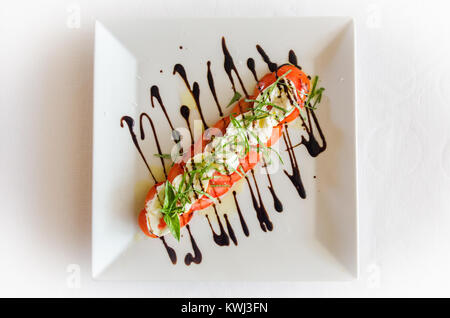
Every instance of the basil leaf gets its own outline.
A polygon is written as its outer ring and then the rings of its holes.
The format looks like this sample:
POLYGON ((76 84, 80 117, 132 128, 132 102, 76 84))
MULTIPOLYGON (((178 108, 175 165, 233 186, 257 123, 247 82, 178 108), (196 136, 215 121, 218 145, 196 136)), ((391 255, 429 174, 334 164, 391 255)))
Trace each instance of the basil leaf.
POLYGON ((179 218, 177 213, 171 215, 167 214, 164 214, 164 220, 169 229, 171 233, 177 240, 178 242, 180 239, 180 227, 179 218))
POLYGON ((235 92, 234 96, 233 97, 230 101, 228 105, 225 107, 228 107, 235 103, 237 101, 241 98, 241 94, 239 92, 235 92))
POLYGON ((167 181, 167 186, 168 192, 167 192, 169 199, 168 198, 169 202, 169 207, 172 206, 174 201, 175 197, 174 189, 171 183, 167 181))
POLYGON ((171 155, 169 154, 154 154, 155 157, 157 157, 165 159, 171 159, 171 155))
POLYGON ((210 200, 215 201, 215 199, 209 194, 204 191, 200 190, 194 189, 194 191, 200 194, 207 196, 210 200))
POLYGON ((169 199, 169 181, 167 180, 165 184, 165 192, 164 197, 163 210, 167 210, 169 206, 170 202, 169 199))

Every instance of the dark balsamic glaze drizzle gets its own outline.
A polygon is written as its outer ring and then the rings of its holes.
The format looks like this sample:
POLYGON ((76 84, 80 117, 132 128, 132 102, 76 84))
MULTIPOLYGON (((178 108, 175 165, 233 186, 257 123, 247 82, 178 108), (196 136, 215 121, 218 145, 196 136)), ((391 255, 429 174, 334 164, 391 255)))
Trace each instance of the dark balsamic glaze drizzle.
POLYGON ((208 126, 204 118, 204 117, 200 103, 200 88, 198 83, 194 82, 192 88, 188 80, 184 66, 180 64, 176 64, 174 67, 173 72, 174 76, 177 72, 183 80, 187 88, 191 94, 194 99, 195 102, 200 116, 205 129, 209 128, 208 127, 208 126))
POLYGON ((246 97, 249 98, 249 96, 235 65, 232 57, 230 54, 226 45, 225 39, 226 38, 222 37, 222 49, 224 56, 224 68, 227 74, 232 86, 232 88, 235 93, 237 92, 232 74, 233 70, 236 75, 240 84, 241 87, 246 97))
POLYGON ((248 227, 243 216, 238 202, 236 196, 236 191, 234 191, 232 192, 234 199, 234 200, 237 210, 242 229, 245 235, 246 236, 248 237, 249 236, 249 232, 248 227))
POLYGON ((277 64, 272 62, 271 61, 267 54, 265 52, 260 45, 256 45, 257 50, 261 56, 271 72, 275 72, 277 69, 277 64))
POLYGON ((144 117, 147 118, 151 126, 154 138, 157 148, 158 153, 160 156, 160 160, 163 170, 166 180, 167 178, 166 168, 164 162, 164 158, 162 157, 162 153, 159 141, 156 132, 153 122, 147 113, 141 113, 140 118, 140 130, 141 140, 144 140, 145 136, 143 125, 142 121, 144 117))
POLYGON ((298 193, 301 198, 306 198, 306 194, 303 183, 301 179, 301 176, 299 167, 291 141, 288 128, 285 124, 285 132, 283 132, 283 138, 286 145, 287 149, 292 170, 292 174, 289 174, 284 168, 283 170, 286 175, 291 181, 298 193))
POLYGON ((193 135, 189 120, 190 113, 190 109, 186 105, 182 105, 180 109, 180 112, 182 116, 185 120, 191 137, 191 143, 193 143, 194 142, 193 137, 193 135))
POLYGON ((222 109, 218 100, 216 92, 215 87, 213 76, 211 70, 211 63, 209 60, 207 63, 207 78, 209 87, 214 99, 218 109, 220 117, 223 117, 223 114, 222 109))
POLYGON ((226 223, 227 228, 229 236, 233 242, 236 247, 238 244, 237 239, 235 235, 234 231, 229 221, 228 216, 227 214, 224 214, 224 216, 226 223))
POLYGON ((150 90, 150 98, 152 107, 154 108, 154 98, 156 98, 167 120, 172 131, 172 137, 176 144, 180 141, 180 135, 177 130, 175 130, 166 109, 164 104, 160 95, 158 86, 154 85, 153 85, 150 90))
POLYGON ((265 169, 269 184, 268 188, 273 198, 274 202, 274 207, 277 212, 281 213, 283 210, 283 205, 276 194, 274 189, 270 175, 267 168, 267 164, 264 158, 263 159, 263 165, 265 169))
POLYGON ((133 130, 134 124, 134 119, 129 116, 123 116, 120 121, 120 124, 123 129, 123 122, 125 121, 127 125, 133 142, 136 148, 144 161, 145 164, 154 182, 156 183, 158 182, 154 174, 149 166, 147 161, 141 149, 136 135, 133 130))
POLYGON ((259 82, 255 68, 255 62, 253 58, 248 58, 247 62, 247 66, 252 73, 254 78, 256 82, 259 82))
POLYGON ((301 66, 298 65, 298 60, 296 55, 294 51, 292 50, 290 50, 289 53, 289 59, 288 57, 289 62, 295 66, 299 69, 301 70, 302 69, 301 66))
POLYGON ((202 260, 202 254, 200 250, 197 245, 195 240, 191 232, 190 227, 187 223, 186 227, 187 231, 188 231, 191 242, 192 247, 193 249, 194 255, 191 253, 186 254, 185 259, 185 263, 188 267, 191 263, 200 264, 202 260))
POLYGON ((161 242, 162 241, 165 248, 172 263, 174 266, 177 262, 177 256, 175 250, 167 244, 164 237, 160 237, 161 242))
POLYGON ((213 208, 215 212, 219 226, 220 232, 220 234, 217 234, 214 230, 207 214, 206 216, 208 223, 213 235, 213 239, 216 244, 220 246, 228 246, 229 244, 229 237, 225 231, 222 223, 218 214, 215 204, 213 204, 213 208))
POLYGON ((167 113, 167 111, 160 95, 158 86, 154 85, 150 88, 150 98, 152 107, 154 108, 154 98, 156 98, 169 124, 172 131, 174 130, 173 124, 172 123, 167 113))
POLYGON ((254 182, 258 198, 255 196, 255 192, 247 176, 245 176, 246 181, 251 195, 253 206, 255 210, 261 228, 265 233, 267 230, 272 231, 273 229, 273 225, 269 217, 266 209, 263 202, 259 189, 253 170, 251 170, 252 177, 254 182))
POLYGON ((315 113, 311 108, 306 107, 309 125, 306 125, 302 117, 303 125, 306 129, 308 136, 307 140, 303 135, 301 138, 301 142, 291 147, 292 148, 299 147, 297 146, 304 145, 309 153, 312 157, 317 157, 321 153, 326 150, 327 145, 326 140, 315 113), (322 146, 319 143, 314 135, 313 126, 311 119, 311 115, 318 132, 321 139, 322 146))

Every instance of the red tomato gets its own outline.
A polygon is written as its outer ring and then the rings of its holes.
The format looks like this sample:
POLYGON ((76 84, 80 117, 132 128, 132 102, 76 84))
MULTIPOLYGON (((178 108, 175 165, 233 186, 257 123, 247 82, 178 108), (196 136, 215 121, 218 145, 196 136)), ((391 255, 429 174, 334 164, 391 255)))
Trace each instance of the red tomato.
MULTIPOLYGON (((146 235, 153 238, 157 238, 159 236, 157 236, 152 233, 150 233, 147 225, 146 212, 144 208, 140 213, 138 217, 138 222, 141 229, 146 235)), ((159 186, 164 183, 163 182, 159 182, 150 189, 147 195, 145 201, 145 205, 149 201, 153 199, 156 193, 156 190, 158 186, 159 186)), ((180 216, 180 226, 183 227, 191 220, 193 216, 192 212, 188 212, 180 216)), ((166 225, 163 219, 161 219, 159 224, 158 225, 159 229, 163 229, 166 225)))

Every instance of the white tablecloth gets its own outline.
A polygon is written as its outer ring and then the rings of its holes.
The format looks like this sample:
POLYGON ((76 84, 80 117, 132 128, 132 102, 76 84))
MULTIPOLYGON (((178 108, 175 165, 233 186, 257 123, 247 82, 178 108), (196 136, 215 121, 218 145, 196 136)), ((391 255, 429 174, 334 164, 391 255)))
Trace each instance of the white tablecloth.
POLYGON ((41 1, 3 1, 0 10, 0 71, 0 195, 1 199, 0 244, 0 296, 303 296, 450 296, 450 103, 450 21, 448 17, 450 6, 447 1, 254 1, 41 1), (90 217, 93 41, 94 21, 124 16, 319 16, 339 15, 354 16, 356 24, 357 72, 359 206, 360 248, 360 280, 342 283, 204 283, 97 282, 91 279, 90 217))

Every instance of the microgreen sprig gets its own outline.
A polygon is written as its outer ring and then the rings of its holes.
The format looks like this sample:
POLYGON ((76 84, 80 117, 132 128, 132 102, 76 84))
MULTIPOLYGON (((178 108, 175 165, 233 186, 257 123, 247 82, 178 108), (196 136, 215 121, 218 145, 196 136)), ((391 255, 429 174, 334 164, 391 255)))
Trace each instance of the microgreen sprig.
POLYGON ((307 99, 305 103, 305 107, 307 107, 313 110, 317 109, 316 105, 320 103, 322 98, 322 94, 325 89, 326 88, 321 87, 317 89, 317 86, 319 78, 316 74, 312 82, 312 87, 307 99))

